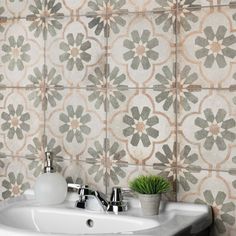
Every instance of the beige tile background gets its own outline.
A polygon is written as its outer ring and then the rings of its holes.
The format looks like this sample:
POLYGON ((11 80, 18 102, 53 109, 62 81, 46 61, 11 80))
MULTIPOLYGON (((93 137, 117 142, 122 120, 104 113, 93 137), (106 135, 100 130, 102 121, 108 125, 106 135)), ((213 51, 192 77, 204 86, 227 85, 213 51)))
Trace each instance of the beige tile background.
POLYGON ((1 199, 17 196, 34 185, 34 181, 41 172, 45 149, 50 150, 54 153, 56 168, 71 182, 86 183, 107 193, 111 190, 112 186, 128 186, 129 181, 137 175, 150 173, 163 175, 173 183, 173 189, 165 198, 175 201, 198 202, 209 204, 213 207, 215 222, 211 235, 235 235, 236 173, 236 2, 231 0, 166 0, 114 0, 50 1, 36 0, 8 1, 0 0, 0 181, 1 199))

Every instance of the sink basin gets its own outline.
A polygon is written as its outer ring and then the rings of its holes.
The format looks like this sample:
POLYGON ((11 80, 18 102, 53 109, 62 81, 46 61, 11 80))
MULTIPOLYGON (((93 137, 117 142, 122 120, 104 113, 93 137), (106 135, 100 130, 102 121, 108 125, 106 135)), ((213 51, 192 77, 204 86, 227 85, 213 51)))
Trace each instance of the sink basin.
POLYGON ((75 208, 74 205, 77 195, 73 193, 68 194, 67 200, 62 204, 54 206, 40 206, 34 201, 32 192, 28 191, 29 192, 20 197, 3 201, 0 205, 0 235, 15 236, 35 236, 40 235, 44 236, 48 235, 61 236, 86 235, 112 235, 116 234, 129 235, 155 235, 168 236, 175 235, 179 232, 186 232, 182 235, 188 235, 195 234, 207 228, 212 223, 211 210, 207 205, 201 205, 182 203, 161 202, 160 214, 157 216, 147 217, 143 217, 138 199, 128 198, 129 206, 129 210, 119 214, 89 211, 87 210, 75 208))

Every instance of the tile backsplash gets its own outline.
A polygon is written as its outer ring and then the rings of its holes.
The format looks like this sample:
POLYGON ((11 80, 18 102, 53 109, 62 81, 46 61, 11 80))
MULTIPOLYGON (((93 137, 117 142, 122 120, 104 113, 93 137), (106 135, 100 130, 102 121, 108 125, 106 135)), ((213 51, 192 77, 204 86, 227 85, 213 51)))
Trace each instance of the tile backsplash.
POLYGON ((181 201, 206 203, 212 206, 215 218, 215 225, 211 235, 236 235, 236 42, 236 2, 228 0, 87 0, 74 1, 70 0, 0 0, 0 173, 1 199, 17 196, 34 185, 34 181, 41 172, 45 149, 53 151, 57 169, 70 181, 88 184, 107 193, 116 185, 127 186, 129 181, 137 175, 150 173, 163 175, 173 183, 173 191, 166 197, 174 201, 181 201))

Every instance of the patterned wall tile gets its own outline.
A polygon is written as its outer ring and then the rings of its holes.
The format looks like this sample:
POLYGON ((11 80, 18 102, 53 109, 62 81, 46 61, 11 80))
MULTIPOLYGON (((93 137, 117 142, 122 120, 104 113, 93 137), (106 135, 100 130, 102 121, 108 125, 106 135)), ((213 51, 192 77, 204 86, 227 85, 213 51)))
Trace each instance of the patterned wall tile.
POLYGON ((33 35, 37 38, 42 38, 46 41, 49 37, 53 37, 56 35, 57 31, 61 29, 63 27, 62 26, 59 21, 61 18, 62 20, 65 15, 63 11, 63 6, 61 2, 53 0, 46 1, 40 0, 36 0, 35 2, 30 5, 29 10, 30 8, 30 14, 26 16, 28 17, 26 18, 30 23, 30 25, 29 30, 35 34, 33 35))
POLYGON ((179 116, 179 125, 178 129, 180 145, 183 147, 187 145, 191 148, 191 150, 199 156, 195 158, 193 165, 196 165, 206 169, 228 169, 231 165, 231 159, 235 154, 236 126, 235 114, 232 113, 232 102, 227 98, 228 91, 224 90, 223 91, 215 90, 204 90, 201 98, 200 96, 197 108, 185 113, 179 116))
POLYGON ((1 3, 0 6, 0 33, 1 33, 4 31, 4 27, 7 22, 7 16, 6 15, 4 5, 3 7, 1 3))
POLYGON ((236 36, 235 31, 236 27, 235 22, 235 14, 234 10, 228 7, 223 7, 219 8, 204 8, 199 11, 195 11, 194 14, 196 19, 195 22, 190 24, 190 29, 185 32, 184 26, 181 28, 179 49, 181 54, 181 70, 183 70, 186 62, 197 74, 198 79, 196 79, 191 83, 194 85, 202 81, 202 87, 209 88, 226 88, 235 83, 234 78, 236 50, 236 36))
POLYGON ((67 1, 57 0, 57 2, 59 2, 63 5, 62 10, 65 16, 70 16, 90 14, 92 15, 102 13, 98 8, 100 6, 104 6, 101 4, 99 4, 99 1, 81 0, 80 1, 68 0, 67 1))
POLYGON ((44 134, 40 137, 35 137, 27 143, 27 149, 25 157, 27 159, 27 163, 28 171, 30 172, 32 176, 37 177, 41 174, 43 170, 45 157, 45 152, 49 150, 52 154, 53 160, 53 165, 54 169, 58 172, 59 172, 63 171, 61 166, 63 162, 66 157, 62 156, 62 148, 57 142, 56 138, 44 134))
POLYGON ((89 98, 90 91, 74 89, 66 89, 61 91, 61 95, 63 96, 63 100, 57 102, 56 106, 47 111, 46 112, 46 118, 47 122, 46 127, 46 135, 50 137, 54 137, 57 145, 61 146, 62 150, 61 155, 66 159, 71 159, 77 158, 81 160, 85 160, 88 156, 88 149, 94 146, 94 143, 98 142, 103 143, 103 141, 106 136, 106 114, 102 106, 99 110, 95 109, 93 104, 89 102, 88 98, 89 98))
POLYGON ((106 13, 109 0, 88 0, 76 1, 70 0, 66 2, 63 2, 65 6, 71 10, 71 12, 76 13, 74 14, 82 16, 80 15, 95 16, 101 16, 100 20, 102 21, 103 18, 105 18, 106 13))
MULTIPOLYGON (((232 194, 232 187, 230 183, 232 178, 224 172, 206 171, 202 171, 197 174, 197 182, 194 184, 192 184, 190 189, 185 190, 181 187, 179 187, 177 195, 179 201, 200 203, 205 204, 212 206, 214 217, 214 227, 212 230, 212 235, 216 236, 223 235, 234 235, 229 233, 235 226, 235 219, 236 215, 235 206, 235 198, 232 194)), ((182 179, 178 178, 180 184, 187 180, 186 178, 182 179)))
MULTIPOLYGON (((163 174, 160 169, 155 169, 149 166, 130 165, 122 166, 116 166, 118 165, 114 163, 108 168, 107 172, 109 181, 108 184, 108 193, 111 193, 112 189, 112 187, 117 186, 123 187, 127 188, 129 186, 129 182, 139 175, 146 175, 150 174, 157 175, 163 175, 163 174)), ((176 201, 176 175, 175 171, 170 171, 170 176, 175 176, 174 178, 167 178, 171 181, 172 187, 169 193, 163 194, 163 199, 167 199, 172 201, 176 201)))
POLYGON ((78 3, 73 3, 75 2, 71 0, 67 2, 69 3, 64 3, 69 8, 75 12, 80 15, 96 15, 94 14, 101 15, 113 15, 126 12, 144 12, 157 11, 170 10, 175 8, 176 2, 175 0, 169 0, 165 2, 164 1, 156 0, 99 0, 101 1, 95 0, 83 0, 80 4, 78 3))
POLYGON ((169 0, 165 1, 153 0, 84 0, 78 1, 50 0, 6 1, 0 0, 0 128, 0 179, 2 199, 22 194, 25 189, 33 186, 35 179, 42 170, 45 150, 53 151, 56 169, 66 177, 67 181, 86 184, 109 194, 113 186, 127 187, 130 180, 140 174, 159 174, 169 179, 173 184, 173 190, 165 198, 176 201, 176 189, 178 185, 178 201, 185 201, 206 203, 213 206, 215 217, 215 227, 212 235, 235 235, 236 174, 236 86, 235 64, 236 50, 236 2, 231 0, 169 0), (28 89, 19 89, 23 86, 28 89))
POLYGON ((34 0, 19 0, 21 1, 15 0, 11 0, 7 1, 3 0, 0 0, 0 9, 3 9, 1 10, 0 11, 2 16, 9 18, 7 19, 16 18, 25 18, 29 13, 30 15, 30 5, 34 4, 34 0))
POLYGON ((2 74, 7 82, 6 83, 7 86, 19 87, 31 85, 35 86, 34 81, 30 81, 30 77, 34 72, 35 67, 39 66, 40 68, 44 62, 43 51, 44 53, 44 44, 43 40, 36 40, 33 34, 29 30, 29 23, 24 19, 20 20, 16 20, 12 22, 7 22, 4 26, 4 31, 0 35, 0 74, 2 74))
POLYGON ((43 131, 44 119, 44 115, 41 109, 36 107, 29 101, 28 97, 28 90, 24 89, 6 89, 6 94, 1 103, 1 107, 0 128, 1 126, 0 135, 1 142, 3 145, 2 152, 8 155, 17 155, 22 156, 26 155, 26 147, 28 142, 33 138, 42 135, 43 131))
POLYGON ((144 12, 169 10, 173 9, 175 4, 176 0, 165 1, 165 2, 157 0, 118 0, 120 1, 113 0, 109 0, 108 3, 108 8, 107 13, 114 13, 127 12, 144 12))
POLYGON ((171 81, 165 81, 168 88, 172 88, 174 81, 174 65, 175 59, 174 55, 175 51, 175 37, 173 34, 173 28, 167 23, 163 22, 161 14, 120 14, 116 24, 111 25, 108 41, 108 62, 111 69, 112 70, 116 68, 120 71, 120 74, 124 74, 124 81, 118 85, 123 85, 131 87, 150 87, 157 86, 159 78, 168 73, 168 79, 171 81))
POLYGON ((63 87, 62 84, 62 78, 61 74, 58 74, 55 68, 45 64, 40 67, 40 66, 34 68, 32 73, 28 77, 30 83, 29 86, 29 92, 28 99, 33 103, 35 107, 40 107, 44 111, 56 106, 57 102, 62 100, 63 98, 61 94, 61 91, 63 87))
POLYGON ((1 193, 0 200, 9 199, 7 198, 16 197, 22 195, 24 192, 26 190, 33 187, 35 180, 35 179, 28 171, 27 165, 26 163, 26 159, 22 158, 11 157, 7 157, 4 161, 5 167, 4 165, 4 169, 0 171, 0 178, 1 188, 0 186, 1 193))
POLYGON ((62 78, 60 84, 66 87, 85 87, 89 85, 94 86, 93 76, 99 77, 97 78, 101 80, 104 76, 105 60, 104 56, 105 52, 105 45, 106 41, 102 32, 100 36, 96 30, 96 25, 92 25, 89 18, 85 16, 82 16, 78 18, 65 18, 62 20, 58 20, 62 27, 57 32, 54 37, 48 38, 46 42, 46 61, 48 66, 55 68, 57 74, 61 74, 62 78), (95 28, 88 29, 91 25, 95 27, 95 28))
POLYGON ((228 5, 232 3, 232 0, 195 0, 191 1, 185 0, 177 0, 179 3, 179 9, 186 9, 186 8, 191 11, 195 11, 194 10, 199 8, 200 7, 215 7, 228 5))
POLYGON ((86 184, 87 185, 91 188, 97 190, 102 191, 100 192, 106 193, 106 179, 104 173, 106 171, 102 170, 98 171, 99 169, 99 164, 94 163, 90 163, 82 161, 74 160, 62 160, 64 161, 60 164, 62 167, 62 173, 68 183, 86 184))
POLYGON ((155 156, 155 151, 161 148, 164 143, 173 143, 175 136, 175 115, 172 108, 168 111, 164 111, 162 107, 155 101, 155 95, 159 96, 156 92, 150 89, 142 90, 129 89, 131 90, 122 91, 125 101, 119 105, 119 108, 114 109, 111 105, 108 114, 108 138, 113 143, 117 142, 121 148, 125 149, 126 155, 121 159, 132 164, 152 164, 158 160, 155 156))

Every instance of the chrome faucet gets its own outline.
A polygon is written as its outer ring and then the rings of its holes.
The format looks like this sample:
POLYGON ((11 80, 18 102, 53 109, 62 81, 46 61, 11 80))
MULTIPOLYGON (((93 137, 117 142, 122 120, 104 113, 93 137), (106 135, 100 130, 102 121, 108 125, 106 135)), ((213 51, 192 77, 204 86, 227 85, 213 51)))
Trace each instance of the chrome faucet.
POLYGON ((68 184, 68 188, 75 189, 76 189, 78 193, 78 197, 79 197, 77 201, 76 202, 76 207, 81 208, 85 208, 86 206, 86 202, 89 196, 92 196, 96 198, 99 204, 102 208, 104 211, 108 211, 108 209, 110 206, 110 205, 106 198, 106 195, 98 191, 91 189, 90 189, 88 185, 81 185, 83 186, 76 184, 68 184))
POLYGON ((68 189, 72 189, 77 191, 78 193, 78 199, 76 202, 75 206, 79 208, 86 208, 86 203, 88 199, 89 196, 92 196, 96 198, 99 204, 102 208, 104 212, 111 211, 115 212, 116 213, 124 211, 128 210, 127 209, 127 203, 123 201, 123 198, 121 188, 115 186, 112 190, 111 201, 108 201, 106 195, 103 193, 92 189, 87 186, 89 185, 81 185, 69 183, 68 185, 68 189))

